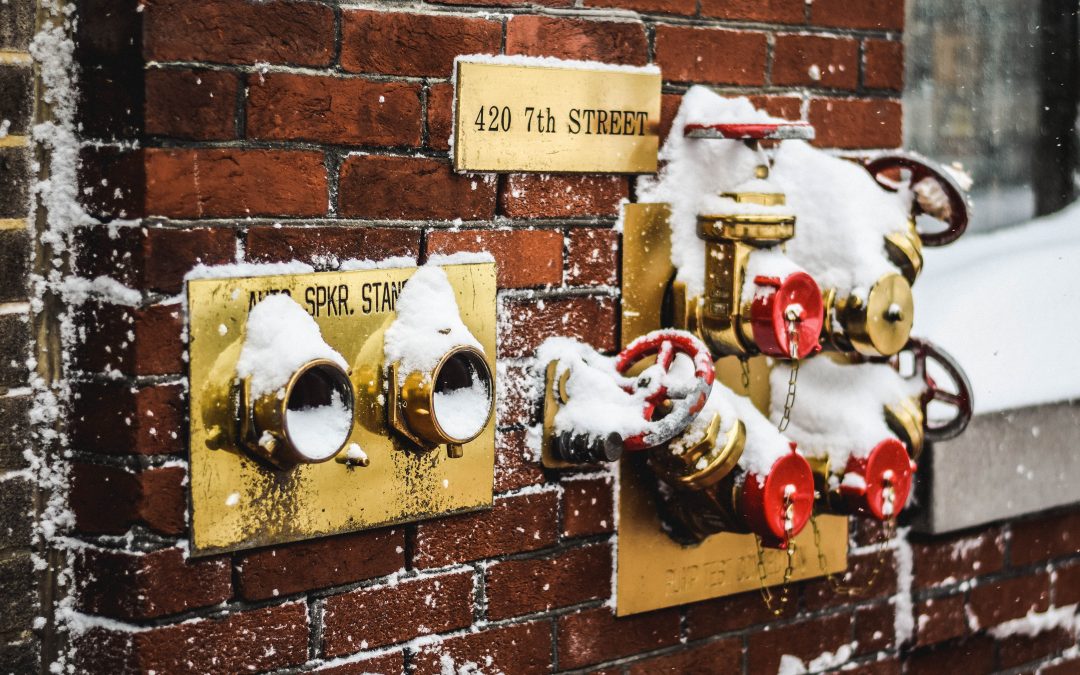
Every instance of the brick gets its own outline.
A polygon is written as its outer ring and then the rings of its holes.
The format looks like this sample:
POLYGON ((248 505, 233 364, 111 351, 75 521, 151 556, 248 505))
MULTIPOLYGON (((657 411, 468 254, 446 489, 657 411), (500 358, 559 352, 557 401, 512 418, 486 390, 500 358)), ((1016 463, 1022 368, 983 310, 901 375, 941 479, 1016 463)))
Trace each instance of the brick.
MULTIPOLYGON (((84 145, 79 151, 78 181, 81 187, 80 200, 86 212, 102 221, 137 218, 145 215, 145 150, 96 145, 84 145)), ((131 228, 126 228, 121 232, 131 232, 131 228)))
POLYGON ((586 477, 563 481, 563 537, 579 537, 614 532, 614 499, 612 483, 610 476, 601 476, 596 478, 586 477))
POLYGON ((587 60, 636 65, 644 65, 648 60, 648 44, 643 24, 635 22, 610 22, 550 16, 518 15, 507 23, 506 38, 506 53, 534 56, 548 56, 568 59, 587 60))
POLYGON ((1048 629, 1033 636, 1019 635, 1003 636, 997 640, 997 669, 1003 671, 1036 661, 1061 652, 1076 644, 1076 638, 1072 631, 1062 628, 1048 629))
POLYGON ((703 16, 712 17, 728 20, 738 20, 770 23, 797 24, 805 23, 805 16, 804 9, 806 5, 805 0, 701 0, 701 12, 703 16))
MULTIPOLYGON (((777 619, 763 601, 758 591, 751 591, 687 605, 686 613, 688 638, 696 640, 717 634, 740 630, 756 625, 769 623, 777 619)), ((784 616, 795 616, 797 602, 789 602, 784 610, 784 616)))
POLYGON ((346 158, 341 169, 339 207, 341 216, 380 219, 448 220, 460 218, 464 220, 478 220, 491 219, 494 215, 496 182, 493 175, 461 175, 453 172, 448 162, 424 158, 365 155, 353 155, 346 158))
POLYGON ((771 96, 753 95, 748 97, 751 102, 756 108, 764 110, 770 115, 790 120, 801 120, 801 113, 802 99, 795 96, 771 96))
POLYGON ((404 567, 404 528, 383 529, 328 538, 265 549, 238 556, 236 561, 238 596, 248 600, 261 600, 316 589, 325 588, 387 575, 404 567))
POLYGON ((679 639, 679 615, 677 610, 670 609, 616 618, 608 607, 600 607, 558 617, 557 629, 558 661, 560 669, 576 668, 676 644, 679 639))
POLYGON ((516 299, 504 299, 500 323, 502 330, 501 335, 500 354, 508 358, 530 356, 548 336, 559 335, 582 340, 603 351, 615 351, 616 314, 614 302, 608 298, 577 297, 564 299, 549 299, 542 302, 516 299))
POLYGON ((463 251, 488 252, 494 256, 497 264, 497 283, 500 288, 521 288, 561 284, 563 272, 563 236, 560 230, 510 229, 504 230, 484 230, 432 231, 427 235, 426 248, 428 254, 450 254, 463 251))
POLYGON ((430 86, 427 102, 427 112, 428 144, 431 148, 444 151, 450 149, 450 139, 453 133, 453 112, 454 88, 451 83, 435 83, 430 86))
POLYGON ((632 663, 627 671, 629 675, 713 675, 717 673, 734 673, 741 672, 742 664, 742 647, 741 640, 737 638, 729 638, 684 648, 673 654, 645 659, 632 663))
POLYGON ((36 575, 29 551, 25 551, 5 555, 0 561, 0 599, 0 633, 11 633, 28 629, 34 617, 38 614, 36 580, 36 575))
POLYGON ((905 675, 952 675, 956 673, 989 673, 994 672, 993 643, 989 637, 980 637, 951 642, 931 648, 916 650, 908 656, 905 666, 905 675))
POLYGON ((472 570, 404 580, 396 583, 363 588, 341 595, 327 597, 324 602, 324 624, 322 638, 322 647, 325 654, 335 656, 403 641, 422 634, 443 632, 468 626, 472 623, 473 575, 472 570))
POLYGON ((845 675, 901 675, 902 664, 895 655, 880 657, 876 660, 860 666, 851 667, 851 664, 846 664, 841 672, 845 675))
MULTIPOLYGON (((13 639, 9 642, 5 640, 0 641, 0 663, 4 664, 7 670, 13 673, 36 673, 41 671, 40 658, 40 643, 38 638, 31 634, 25 634, 13 639)), ((0 19, 4 18, 0 12, 0 19)))
POLYGON ((804 35, 782 34, 777 36, 773 53, 772 83, 776 85, 802 85, 854 90, 858 86, 859 72, 859 45, 855 39, 804 35))
POLYGON ((627 178, 620 176, 509 174, 499 196, 500 213, 511 218, 564 218, 594 216, 618 216, 619 202, 629 196, 627 178))
POLYGON ((28 0, 10 0, 0 8, 0 49, 27 50, 34 34, 35 4, 28 0))
POLYGON ((559 7, 570 7, 574 5, 574 0, 431 0, 431 4, 452 5, 485 6, 511 7, 532 6, 559 7))
POLYGON ((0 65, 0 91, 4 91, 4 96, 0 101, 0 120, 7 120, 9 124, 6 131, 12 135, 27 135, 31 120, 32 102, 31 94, 32 70, 24 66, 16 65, 0 65))
POLYGON ((254 227, 249 229, 245 247, 246 255, 249 260, 261 262, 283 262, 300 259, 323 265, 335 266, 338 262, 351 259, 382 260, 391 257, 409 257, 417 260, 420 250, 420 230, 392 228, 325 227, 254 227))
POLYGON ((967 633, 967 621, 964 596, 960 594, 927 599, 920 602, 915 607, 916 644, 920 647, 939 643, 962 637, 967 633))
POLYGON ((815 0, 811 5, 811 23, 820 26, 847 28, 881 30, 902 30, 904 26, 904 3, 891 0, 867 0, 857 3, 852 3, 847 0, 815 0))
POLYGON ((79 382, 74 389, 72 446, 81 451, 108 454, 130 454, 157 455, 183 452, 186 446, 186 434, 183 425, 185 410, 183 385, 178 384, 148 385, 135 387, 119 381, 79 382))
POLYGON ((29 191, 29 185, 31 176, 28 152, 24 147, 0 147, 0 175, 4 176, 4 180, 0 182, 0 218, 12 218, 25 217, 29 211, 30 200, 29 191))
POLYGON ((1038 671, 1039 675, 1073 675, 1080 671, 1080 658, 1073 657, 1069 657, 1055 662, 1051 665, 1044 666, 1038 671))
POLYGON ((776 672, 779 667, 782 655, 788 654, 807 662, 827 651, 834 652, 842 646, 850 643, 849 630, 851 617, 848 613, 823 618, 809 619, 751 634, 748 639, 747 663, 749 672, 756 673, 776 672))
POLYGON ((307 660, 309 632, 305 602, 295 602, 255 610, 236 612, 219 619, 205 619, 151 628, 140 632, 121 632, 100 628, 93 628, 73 639, 77 672, 150 672, 190 675, 206 673, 263 671, 300 665, 307 660))
POLYGON ((141 283, 149 289, 167 293, 178 292, 182 289, 184 277, 197 264, 214 265, 232 262, 236 252, 236 239, 233 230, 218 228, 174 229, 162 228, 148 228, 143 249, 144 265, 141 283))
POLYGON ((0 315, 0 387, 17 387, 26 383, 29 373, 26 363, 29 353, 29 348, 31 336, 28 317, 20 314, 0 315))
POLYGON ((1049 607, 1049 576, 1044 573, 1027 576, 980 584, 970 591, 969 608, 979 628, 989 628, 1006 621, 1023 617, 1031 610, 1042 612, 1049 607))
POLYGON ((550 557, 509 560, 488 566, 486 581, 487 613, 490 619, 497 620, 565 607, 610 596, 610 585, 601 581, 611 577, 612 565, 611 547, 605 544, 566 550, 550 557))
MULTIPOLYGON (((74 350, 75 364, 82 370, 92 372, 118 371, 134 375, 158 375, 183 372, 185 368, 183 357, 186 347, 182 340, 183 324, 179 305, 156 305, 140 309, 93 303, 88 303, 79 309, 77 324, 86 328, 74 350)), ((170 436, 158 436, 157 440, 167 444, 170 436)))
POLYGON ((446 672, 447 659, 458 669, 452 672, 467 671, 467 664, 477 664, 482 672, 509 675, 537 675, 550 672, 552 660, 552 632, 549 622, 533 622, 484 630, 444 640, 436 644, 419 649, 412 658, 413 675, 440 675, 446 672))
POLYGON ((30 241, 27 230, 0 230, 0 302, 9 302, 24 299, 28 296, 27 283, 27 276, 29 268, 30 241))
POLYGON ((145 76, 145 130, 150 135, 202 140, 228 140, 236 137, 235 111, 239 78, 233 72, 199 69, 148 69, 145 76))
POLYGON ((28 467, 28 462, 25 452, 30 446, 29 431, 29 414, 32 401, 29 396, 16 396, 9 395, 0 397, 0 471, 9 469, 16 470, 28 467))
POLYGON ((704 28, 658 25, 655 34, 655 59, 664 74, 665 81, 761 86, 765 82, 766 48, 765 33, 704 28))
POLYGON ((188 559, 180 548, 173 547, 146 553, 132 553, 89 548, 81 550, 77 556, 74 577, 79 580, 77 597, 80 609, 85 612, 121 619, 145 619, 165 616, 196 608, 216 605, 229 599, 232 595, 231 568, 227 557, 188 559))
POLYGON ((854 614, 854 640, 857 644, 855 654, 869 654, 893 649, 897 646, 895 642, 895 624, 896 610, 892 603, 886 602, 875 605, 864 605, 856 608, 854 614))
POLYGON ((619 234, 613 230, 594 228, 572 229, 567 238, 567 263, 564 282, 569 285, 617 285, 619 270, 619 234))
POLYGON ((1080 602, 1080 563, 1056 568, 1052 574, 1053 594, 1053 605, 1059 607, 1080 602))
POLYGON ((257 149, 173 149, 151 148, 146 150, 146 209, 148 214, 179 218, 282 216, 317 216, 326 214, 328 201, 326 172, 322 152, 257 149))
MULTIPOLYGON (((892 552, 871 552, 858 555, 849 555, 847 568, 843 574, 835 577, 837 582, 842 586, 854 589, 859 600, 895 595, 897 586, 896 565, 892 552)), ((843 592, 836 592, 828 579, 818 579, 804 583, 802 595, 805 609, 813 611, 827 607, 851 603, 851 596, 843 592)))
POLYGON ((1018 522, 1011 524, 1011 540, 1009 558, 1010 566, 1021 567, 1064 556, 1073 556, 1080 552, 1080 513, 1072 512, 1018 522))
POLYGON ((539 549, 554 544, 557 537, 556 512, 558 495, 553 491, 498 498, 491 510, 423 522, 416 527, 412 564, 418 568, 438 567, 506 554, 539 549))
POLYGON ((346 78, 274 73, 252 81, 249 87, 247 114, 247 131, 250 138, 278 140, 304 140, 341 144, 385 146, 419 146, 421 137, 420 85, 395 82, 376 82, 361 78, 346 78))
MULTIPOLYGON (((499 362, 496 386, 497 390, 496 423, 498 427, 507 427, 516 425, 527 426, 539 421, 541 390, 536 376, 529 368, 499 362)), ((527 457, 537 451, 529 449, 527 457)))
POLYGON ((343 12, 341 64, 346 71, 393 75, 447 77, 451 75, 454 58, 460 54, 499 54, 502 37, 502 23, 485 19, 450 15, 433 15, 357 10, 343 12))
POLYGON ((1000 531, 990 530, 971 536, 951 536, 911 542, 913 557, 915 582, 919 588, 957 583, 974 577, 993 573, 1002 569, 1004 561, 1003 542, 1000 531))
POLYGON ((272 0, 268 2, 253 3, 242 0, 152 0, 146 3, 143 44, 147 60, 162 61, 201 61, 219 63, 244 64, 266 63, 308 66, 328 66, 333 58, 334 32, 334 18, 332 9, 324 4, 313 2, 272 0))
POLYGON ((814 144, 820 147, 847 149, 874 148, 897 148, 902 143, 902 112, 900 102, 893 100, 871 99, 865 100, 830 99, 814 99, 810 101, 809 120, 818 132, 814 144))
POLYGON ((397 650, 389 653, 357 660, 351 660, 347 663, 339 665, 325 665, 317 668, 311 672, 323 675, 394 675, 406 672, 404 661, 404 650, 397 650))
POLYGON ((73 466, 71 490, 69 500, 75 516, 75 527, 85 533, 120 535, 126 533, 132 525, 143 525, 155 532, 167 535, 180 535, 186 531, 186 477, 186 472, 183 467, 173 466, 132 471, 118 467, 80 463, 73 466))
POLYGON ((584 0, 584 7, 604 7, 628 9, 637 12, 655 14, 691 15, 696 12, 696 0, 584 0))
POLYGON ((543 483, 544 475, 541 466, 533 457, 534 452, 527 444, 526 431, 519 430, 497 430, 496 437, 494 479, 494 493, 505 492, 543 483))
POLYGON ((863 69, 863 83, 866 88, 885 89, 902 92, 904 83, 904 43, 899 40, 887 40, 865 39, 863 43, 864 54, 863 69))
MULTIPOLYGON (((682 102, 682 94, 669 94, 665 93, 661 95, 661 118, 658 132, 659 136, 659 142, 662 147, 671 132, 675 117, 682 102)), ((676 133, 683 133, 680 129, 676 133)))

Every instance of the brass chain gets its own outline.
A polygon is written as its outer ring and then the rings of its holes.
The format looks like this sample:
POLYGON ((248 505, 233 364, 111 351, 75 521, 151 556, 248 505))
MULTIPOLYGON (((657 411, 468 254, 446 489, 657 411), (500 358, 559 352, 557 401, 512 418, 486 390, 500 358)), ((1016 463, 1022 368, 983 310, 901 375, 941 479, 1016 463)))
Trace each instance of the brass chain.
POLYGON ((757 558, 757 569, 759 577, 760 591, 764 603, 774 616, 782 616, 790 597, 791 589, 790 582, 794 572, 795 562, 795 544, 793 531, 794 519, 794 505, 789 494, 785 498, 785 546, 787 561, 783 575, 778 607, 774 605, 774 596, 768 584, 767 573, 764 556, 764 549, 761 543, 761 539, 758 535, 754 534, 757 558))
POLYGON ((799 367, 799 350, 798 339, 797 316, 789 311, 786 318, 787 322, 789 342, 789 355, 792 361, 790 368, 788 387, 781 420, 778 424, 778 431, 785 432, 790 421, 790 415, 795 401, 796 389, 799 367))
POLYGON ((844 584, 828 571, 827 560, 821 542, 820 532, 815 514, 811 516, 814 544, 817 550, 818 565, 835 593, 848 596, 859 596, 870 590, 886 565, 886 553, 888 549, 888 544, 896 534, 896 517, 892 513, 895 500, 895 489, 888 481, 883 491, 883 497, 885 504, 883 511, 888 517, 883 523, 883 530, 874 567, 864 588, 844 584))
POLYGON ((745 391, 749 393, 750 387, 750 371, 747 358, 739 357, 738 359, 740 364, 742 381, 742 385, 745 391))

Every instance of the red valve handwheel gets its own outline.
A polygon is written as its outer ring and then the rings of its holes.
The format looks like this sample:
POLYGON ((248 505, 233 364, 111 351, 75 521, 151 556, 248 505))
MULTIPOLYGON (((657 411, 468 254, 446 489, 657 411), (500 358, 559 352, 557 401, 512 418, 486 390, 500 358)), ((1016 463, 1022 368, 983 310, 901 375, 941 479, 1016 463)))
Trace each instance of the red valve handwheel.
POLYGON ((704 138, 742 140, 789 140, 794 139, 813 140, 815 136, 815 131, 812 125, 804 122, 780 122, 776 123, 739 123, 705 124, 693 123, 684 125, 684 136, 691 138, 704 138))
POLYGON ((756 473, 747 473, 742 489, 739 507, 740 515, 751 530, 759 536, 766 546, 785 548, 789 538, 799 534, 812 515, 815 492, 812 469, 805 458, 797 453, 792 442, 791 452, 777 459, 763 479, 756 473), (788 503, 792 508, 790 529, 786 525, 788 503))
POLYGON ((840 491, 852 511, 884 521, 895 517, 905 506, 910 493, 915 466, 909 456, 905 445, 895 438, 887 438, 876 445, 867 457, 849 459, 844 475, 854 474, 862 479, 863 486, 854 485, 849 482, 841 482, 840 491), (893 488, 892 510, 886 514, 885 493, 888 487, 893 488))
MULTIPOLYGON (((897 191, 897 186, 886 179, 885 173, 904 168, 911 173, 909 184, 912 188, 920 181, 926 178, 934 179, 946 194, 950 207, 949 227, 941 232, 926 233, 919 231, 919 237, 925 245, 935 247, 953 242, 965 232, 970 218, 970 209, 964 191, 949 173, 928 160, 913 155, 901 153, 892 153, 873 158, 865 164, 866 169, 882 187, 891 191, 897 191)), ((916 200, 914 208, 919 208, 916 200)))
POLYGON ((796 359, 802 359, 820 350, 820 336, 823 325, 823 303, 821 290, 812 277, 804 272, 796 272, 781 280, 774 277, 756 277, 753 282, 761 286, 771 286, 777 290, 767 295, 756 294, 750 309, 750 319, 754 340, 762 354, 787 360, 792 357, 790 325, 786 315, 789 307, 800 306, 799 319, 794 323, 797 342, 796 359))
POLYGON ((637 387, 650 389, 642 413, 648 424, 646 431, 624 440, 624 449, 630 451, 643 450, 661 445, 675 438, 689 426, 707 401, 715 375, 711 355, 706 345, 691 333, 675 330, 657 330, 644 335, 634 340, 621 351, 616 360, 615 367, 620 374, 624 374, 637 362, 655 354, 662 374, 658 382, 637 380, 637 387), (694 382, 688 391, 671 391, 667 377, 676 355, 680 352, 690 356, 694 363, 694 382), (658 407, 669 398, 673 404, 671 410, 660 419, 653 420, 658 407))
MULTIPOLYGON (((928 340, 917 338, 911 338, 903 350, 913 353, 914 369, 912 377, 921 379, 926 386, 920 401, 923 414, 926 439, 932 441, 942 441, 951 439, 962 433, 970 421, 973 413, 973 391, 967 376, 954 358, 942 349, 928 340), (945 371, 957 389, 956 394, 941 389, 929 373, 926 366, 927 359, 933 360, 945 371), (944 423, 932 423, 928 413, 928 407, 931 401, 936 401, 956 408, 956 415, 944 423)), ((894 363, 898 365, 898 357, 894 357, 894 363)))

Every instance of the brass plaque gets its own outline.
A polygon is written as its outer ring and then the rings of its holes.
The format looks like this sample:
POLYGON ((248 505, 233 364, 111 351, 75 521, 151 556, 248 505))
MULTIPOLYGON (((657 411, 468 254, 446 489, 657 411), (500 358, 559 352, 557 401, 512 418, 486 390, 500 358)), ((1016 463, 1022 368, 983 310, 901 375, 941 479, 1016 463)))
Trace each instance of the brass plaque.
POLYGON ((457 61, 454 140, 454 165, 456 171, 534 172, 652 173, 657 169, 661 75, 654 69, 589 70, 567 67, 457 61))
MULTIPOLYGON (((621 616, 758 589, 760 585, 754 536, 724 533, 713 535, 697 546, 685 547, 673 541, 662 531, 651 488, 632 462, 622 461, 620 471, 617 564, 617 614, 621 616)), ((661 308, 667 288, 676 271, 670 261, 669 207, 665 204, 626 204, 623 215, 623 233, 621 342, 624 346, 642 334, 661 328, 661 308)), ((821 569, 809 525, 796 539, 796 563, 793 579, 798 580, 845 571, 847 564, 847 518, 836 516, 818 516, 818 524, 828 569, 821 569)), ((742 392, 741 369, 736 357, 725 357, 716 362, 717 378, 736 393, 747 393, 757 408, 764 410, 770 399, 767 359, 760 357, 750 359, 750 392, 742 392)), ((768 585, 781 583, 786 559, 785 551, 764 550, 768 585)))
MULTIPOLYGON (((396 317, 394 305, 399 290, 417 268, 398 268, 281 276, 194 280, 188 283, 191 402, 190 443, 192 554, 203 555, 346 532, 492 506, 495 416, 475 439, 464 444, 460 458, 450 458, 444 448, 419 453, 404 446, 387 428, 386 397, 379 395, 383 355, 383 333, 396 317), (234 388, 235 373, 250 308, 268 293, 287 292, 316 320, 324 340, 350 364, 350 376, 357 392, 357 419, 348 442, 360 444, 370 463, 365 468, 333 460, 281 470, 268 467, 237 446, 235 420, 229 417, 227 400, 234 388)), ((463 322, 484 348, 484 360, 494 374, 496 350, 496 287, 494 263, 450 265, 443 268, 454 291, 463 322)))

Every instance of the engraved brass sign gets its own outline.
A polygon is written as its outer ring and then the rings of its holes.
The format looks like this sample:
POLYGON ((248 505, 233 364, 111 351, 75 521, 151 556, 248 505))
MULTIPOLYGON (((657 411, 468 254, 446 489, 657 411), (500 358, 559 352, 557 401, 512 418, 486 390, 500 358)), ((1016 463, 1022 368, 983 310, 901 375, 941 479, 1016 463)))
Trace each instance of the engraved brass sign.
MULTIPOLYGON (((310 538, 488 507, 493 503, 494 415, 475 436, 457 434, 457 438, 435 438, 431 448, 417 447, 400 431, 424 432, 410 417, 396 425, 392 411, 396 379, 384 363, 384 334, 397 317, 396 300, 416 267, 276 276, 194 280, 187 283, 190 337, 190 494, 193 555, 201 555, 310 538), (333 459, 312 464, 268 461, 243 443, 243 400, 246 384, 237 380, 237 367, 251 308, 271 294, 288 294, 318 324, 323 340, 347 362, 344 387, 355 395, 354 421, 347 440, 333 459)), ((430 377, 434 387, 451 378, 448 368, 484 374, 493 393, 496 354, 495 271, 493 263, 443 266, 463 323, 484 349, 452 349, 438 366, 449 374, 430 377)), ((415 393, 406 378, 402 397, 415 393)), ((412 406, 430 405, 413 395, 412 406)), ((317 376, 304 385, 309 388, 321 381, 317 376)))
POLYGON ((454 139, 454 163, 456 171, 648 173, 656 171, 657 163, 661 76, 655 68, 595 70, 566 67, 483 62, 457 61, 454 139))

